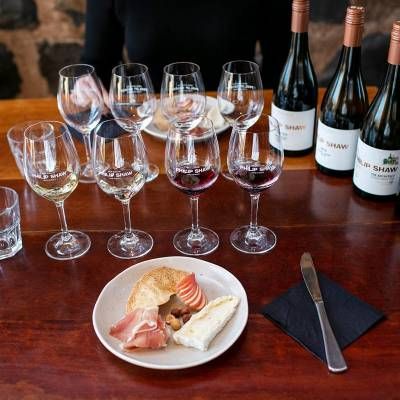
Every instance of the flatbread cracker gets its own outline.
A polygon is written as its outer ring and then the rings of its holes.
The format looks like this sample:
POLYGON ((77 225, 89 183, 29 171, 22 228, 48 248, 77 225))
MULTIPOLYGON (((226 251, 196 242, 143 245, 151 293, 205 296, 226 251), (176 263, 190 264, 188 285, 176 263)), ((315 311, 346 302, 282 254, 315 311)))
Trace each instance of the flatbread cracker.
POLYGON ((177 284, 186 276, 190 274, 188 272, 167 267, 158 267, 146 273, 137 281, 133 287, 127 302, 126 311, 127 313, 131 312, 134 308, 141 307, 152 307, 161 305, 169 301, 170 297, 177 292, 177 284))

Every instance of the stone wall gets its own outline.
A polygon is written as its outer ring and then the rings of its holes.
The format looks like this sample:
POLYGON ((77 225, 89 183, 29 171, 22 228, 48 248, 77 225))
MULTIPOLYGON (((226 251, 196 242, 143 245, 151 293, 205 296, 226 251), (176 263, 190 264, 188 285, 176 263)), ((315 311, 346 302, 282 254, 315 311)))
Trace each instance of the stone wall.
POLYGON ((0 98, 15 97, 43 97, 55 93, 58 77, 59 66, 79 61, 84 35, 84 18, 85 0, 0 0, 0 98))
MULTIPOLYGON (((21 97, 44 97, 55 93, 58 77, 58 71, 62 66, 79 61, 84 35, 84 20, 85 0, 0 0, 0 98, 21 97)), ((310 47, 315 68, 321 84, 326 85, 333 73, 339 56, 343 35, 343 21, 347 0, 311 0, 310 47)), ((389 34, 393 21, 400 18, 400 0, 366 0, 367 15, 363 46, 363 60, 364 74, 368 84, 375 85, 379 84, 384 73, 389 34)))

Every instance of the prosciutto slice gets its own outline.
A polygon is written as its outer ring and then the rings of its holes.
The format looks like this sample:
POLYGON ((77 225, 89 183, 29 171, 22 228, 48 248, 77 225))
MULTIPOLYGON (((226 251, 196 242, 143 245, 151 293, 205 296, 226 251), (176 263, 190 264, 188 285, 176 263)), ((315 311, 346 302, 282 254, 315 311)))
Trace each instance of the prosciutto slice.
POLYGON ((158 313, 158 307, 153 307, 149 308, 136 308, 115 324, 111 326, 109 334, 122 342, 122 348, 125 350, 132 350, 136 348, 146 348, 157 349, 166 346, 168 335, 164 321, 161 318, 158 313))

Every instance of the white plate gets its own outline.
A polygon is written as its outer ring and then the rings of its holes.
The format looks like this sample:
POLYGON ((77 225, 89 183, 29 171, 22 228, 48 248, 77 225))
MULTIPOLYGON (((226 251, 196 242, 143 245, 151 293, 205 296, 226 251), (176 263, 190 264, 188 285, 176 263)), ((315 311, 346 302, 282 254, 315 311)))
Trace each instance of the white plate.
POLYGON ((223 268, 200 259, 176 256, 148 260, 129 267, 114 278, 106 285, 100 294, 95 305, 92 316, 94 329, 99 339, 106 349, 121 359, 133 364, 147 368, 171 370, 188 368, 203 364, 217 357, 227 350, 239 337, 246 325, 248 317, 248 305, 246 293, 243 287, 236 277, 223 268), (109 335, 109 327, 124 316, 126 302, 134 283, 146 272, 158 266, 167 266, 195 273, 198 282, 209 300, 211 300, 223 295, 233 295, 240 298, 240 302, 234 315, 224 328, 211 343, 208 350, 204 352, 199 350, 178 345, 176 345, 171 337, 167 347, 158 350, 144 349, 139 349, 129 353, 121 351, 119 340, 109 335))
MULTIPOLYGON (((151 122, 147 127, 143 129, 146 132, 151 135, 160 139, 166 140, 168 132, 166 131, 162 131, 159 129, 151 122)), ((217 99, 209 96, 207 96, 206 99, 206 112, 207 114, 210 110, 210 109, 217 105, 217 99)), ((225 121, 224 124, 220 127, 215 129, 215 133, 218 134, 226 130, 229 126, 225 121)), ((194 140, 203 140, 205 139, 204 135, 202 138, 196 139, 194 140)), ((157 107, 159 104, 159 100, 157 100, 157 107)))

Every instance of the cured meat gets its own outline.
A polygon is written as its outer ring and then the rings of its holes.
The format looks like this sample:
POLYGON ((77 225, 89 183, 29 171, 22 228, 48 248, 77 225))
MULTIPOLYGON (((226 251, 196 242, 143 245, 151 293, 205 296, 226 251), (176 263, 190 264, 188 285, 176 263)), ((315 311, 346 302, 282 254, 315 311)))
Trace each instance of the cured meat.
POLYGON ((158 307, 152 307, 150 308, 136 308, 115 324, 110 329, 110 335, 118 339, 122 342, 122 348, 126 350, 132 350, 136 348, 146 348, 157 349, 166 346, 168 335, 164 321, 161 318, 158 313, 158 307))

